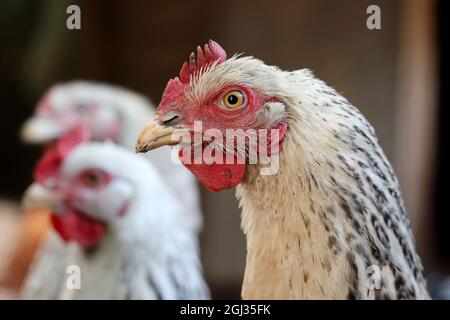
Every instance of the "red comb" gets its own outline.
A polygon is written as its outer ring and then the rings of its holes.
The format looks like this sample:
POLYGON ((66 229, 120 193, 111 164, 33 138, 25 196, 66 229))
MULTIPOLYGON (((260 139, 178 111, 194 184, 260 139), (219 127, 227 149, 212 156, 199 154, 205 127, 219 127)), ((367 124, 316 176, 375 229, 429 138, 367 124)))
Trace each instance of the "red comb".
POLYGON ((212 40, 208 40, 210 41, 204 45, 204 52, 200 46, 197 47, 197 55, 193 52, 189 55, 189 60, 182 65, 179 76, 182 83, 189 83, 191 75, 195 74, 195 72, 215 61, 222 62, 226 60, 226 53, 224 49, 216 42, 212 40))
POLYGON ((34 180, 40 184, 44 184, 51 179, 58 177, 59 169, 62 163, 63 157, 54 149, 46 151, 38 162, 34 170, 34 180))
POLYGON ((57 146, 58 152, 64 157, 76 146, 82 143, 89 141, 90 137, 90 133, 89 129, 85 126, 80 125, 70 131, 66 134, 58 141, 57 146))
POLYGON ((59 140, 55 149, 51 149, 44 153, 37 165, 34 171, 34 179, 39 183, 43 184, 50 179, 58 176, 61 165, 65 157, 69 154, 71 150, 79 144, 89 141, 90 137, 89 131, 85 126, 80 126, 70 131, 59 140))

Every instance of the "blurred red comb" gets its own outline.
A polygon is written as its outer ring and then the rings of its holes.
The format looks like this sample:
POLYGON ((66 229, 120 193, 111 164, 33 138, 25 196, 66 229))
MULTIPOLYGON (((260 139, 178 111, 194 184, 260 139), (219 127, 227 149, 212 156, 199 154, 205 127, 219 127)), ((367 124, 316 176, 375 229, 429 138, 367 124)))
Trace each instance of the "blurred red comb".
POLYGON ((91 136, 90 131, 86 126, 81 125, 71 130, 61 138, 59 140, 57 144, 57 148, 59 153, 64 157, 76 146, 85 142, 89 141, 91 136))
POLYGON ((64 159, 70 152, 74 148, 78 145, 90 140, 90 132, 85 126, 78 126, 59 139, 55 149, 51 149, 45 152, 39 161, 34 171, 34 180, 42 184, 52 178, 57 178, 61 166, 64 159))
POLYGON ((204 50, 199 46, 197 46, 197 55, 193 52, 189 55, 189 60, 182 65, 179 76, 182 83, 188 83, 190 80, 190 76, 203 67, 205 67, 211 63, 217 61, 220 63, 226 60, 226 53, 224 49, 216 42, 212 40, 208 40, 210 41, 204 45, 204 50))
POLYGON ((53 178, 57 178, 62 162, 63 158, 54 148, 45 152, 38 162, 34 170, 33 175, 35 181, 43 185, 48 181, 53 178))

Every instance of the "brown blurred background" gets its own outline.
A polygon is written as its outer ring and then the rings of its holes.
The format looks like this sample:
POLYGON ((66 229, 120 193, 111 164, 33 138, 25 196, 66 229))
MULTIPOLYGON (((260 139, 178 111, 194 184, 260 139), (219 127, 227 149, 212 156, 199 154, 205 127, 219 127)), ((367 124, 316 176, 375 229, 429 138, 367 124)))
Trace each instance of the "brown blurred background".
MULTIPOLYGON (((399 177, 421 255, 427 270, 447 272, 450 255, 450 237, 447 230, 450 226, 446 188, 449 161, 443 151, 447 149, 444 103, 448 101, 448 63, 444 58, 448 53, 448 35, 444 33, 444 0, 344 0, 340 1, 318 0, 288 1, 130 1, 108 0, 50 1, 2 0, 0 14, 0 140, 1 144, 0 171, 0 198, 18 200, 25 187, 31 182, 32 167, 40 153, 38 149, 20 145, 18 131, 23 120, 32 113, 35 103, 47 88, 56 82, 78 79, 97 80, 121 85, 145 94, 157 104, 167 80, 177 74, 182 63, 196 46, 211 38, 219 42, 229 54, 240 53, 250 54, 284 69, 310 68, 319 77, 342 93, 362 111, 376 129, 380 140, 399 177), (81 7, 81 30, 67 30, 66 25, 66 7, 75 3, 81 7), (371 3, 381 7, 381 30, 368 30, 366 26, 366 9, 371 3)), ((245 241, 239 226, 240 217, 233 190, 215 194, 202 190, 202 203, 205 216, 205 226, 202 236, 202 257, 208 281, 216 298, 239 298, 245 259, 245 241)), ((20 224, 5 212, 18 211, 14 203, 0 204, 0 283, 18 285, 20 280, 8 281, 6 261, 7 246, 2 244, 2 237, 20 224)))

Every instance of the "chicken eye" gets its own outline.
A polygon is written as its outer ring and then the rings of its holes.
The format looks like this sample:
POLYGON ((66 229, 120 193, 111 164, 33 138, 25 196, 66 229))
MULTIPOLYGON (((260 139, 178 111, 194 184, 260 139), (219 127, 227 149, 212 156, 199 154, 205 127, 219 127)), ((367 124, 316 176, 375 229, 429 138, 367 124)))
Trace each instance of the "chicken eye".
POLYGON ((101 184, 101 179, 100 175, 93 173, 87 173, 85 177, 85 183, 91 187, 95 187, 101 184))
POLYGON ((86 186, 90 188, 96 188, 106 184, 110 181, 109 176, 101 171, 95 170, 91 170, 93 171, 87 171, 82 174, 81 179, 82 183, 86 186))
POLYGON ((239 91, 232 91, 228 93, 223 97, 223 103, 227 108, 232 109, 240 107, 245 104, 245 98, 243 93, 239 91))

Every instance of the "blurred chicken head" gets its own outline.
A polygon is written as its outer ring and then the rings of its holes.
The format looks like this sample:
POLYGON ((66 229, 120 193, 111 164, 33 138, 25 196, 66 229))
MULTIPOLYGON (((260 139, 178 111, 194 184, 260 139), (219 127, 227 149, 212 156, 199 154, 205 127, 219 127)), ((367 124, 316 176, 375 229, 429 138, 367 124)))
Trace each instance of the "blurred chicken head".
POLYGON ((120 161, 111 161, 107 158, 112 145, 97 143, 82 143, 89 140, 89 132, 80 127, 71 131, 58 142, 57 147, 46 152, 38 164, 35 171, 35 182, 27 193, 28 203, 48 205, 53 212, 51 218, 53 226, 64 241, 74 241, 85 247, 91 247, 97 245, 109 229, 117 228, 126 217, 134 192, 134 186, 123 174, 123 166, 120 165, 120 161))
POLYGON ((73 129, 78 126, 83 125, 89 130, 93 139, 101 141, 106 140, 114 140, 117 136, 121 128, 121 118, 118 112, 111 105, 110 99, 99 93, 95 86, 76 82, 74 83, 63 84, 52 86, 38 103, 35 113, 24 125, 21 132, 22 140, 28 143, 40 144, 55 141, 73 129))

